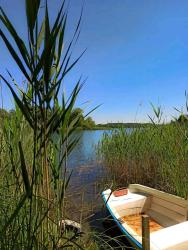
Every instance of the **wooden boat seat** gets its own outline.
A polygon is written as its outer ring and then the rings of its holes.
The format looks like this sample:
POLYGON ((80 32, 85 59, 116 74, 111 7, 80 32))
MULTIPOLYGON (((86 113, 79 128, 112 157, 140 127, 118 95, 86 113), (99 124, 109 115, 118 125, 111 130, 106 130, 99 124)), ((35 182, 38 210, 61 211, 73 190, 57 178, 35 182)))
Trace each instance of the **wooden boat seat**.
POLYGON ((167 227, 177 224, 177 222, 172 218, 167 217, 167 216, 162 214, 159 212, 155 211, 151 209, 147 211, 147 215, 151 216, 150 217, 150 218, 154 218, 154 220, 155 220, 165 228, 166 227, 167 227))
MULTIPOLYGON (((142 214, 135 214, 131 215, 128 215, 121 217, 121 223, 126 223, 137 235, 142 236, 142 214)), ((150 233, 155 232, 162 229, 164 228, 161 225, 151 218, 150 217, 149 225, 150 229, 150 233)))
POLYGON ((162 226, 164 227, 168 227, 188 220, 188 201, 176 196, 151 188, 136 184, 132 184, 128 186, 132 193, 133 192, 140 193, 144 193, 144 192, 149 195, 150 195, 150 206, 149 206, 143 211, 149 216, 156 221, 162 226))
POLYGON ((164 199, 162 199, 158 197, 152 197, 151 202, 151 206, 146 212, 149 216, 155 220, 164 227, 168 227, 176 224, 179 223, 186 221, 187 217, 187 208, 183 207, 178 204, 176 204, 173 202, 168 201, 163 198, 164 199))

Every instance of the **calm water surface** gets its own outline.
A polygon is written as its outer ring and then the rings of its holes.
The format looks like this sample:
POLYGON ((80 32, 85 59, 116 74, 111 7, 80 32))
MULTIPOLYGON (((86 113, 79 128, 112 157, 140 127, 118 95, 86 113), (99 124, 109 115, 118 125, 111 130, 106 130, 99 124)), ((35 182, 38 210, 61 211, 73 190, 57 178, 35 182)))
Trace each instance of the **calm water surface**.
MULTIPOLYGON (((73 172, 69 187, 69 189, 71 204, 70 211, 72 211, 71 219, 75 220, 82 223, 82 221, 88 221, 90 226, 103 235, 104 230, 106 235, 115 236, 119 236, 120 233, 117 227, 113 223, 111 226, 111 221, 106 224, 106 219, 107 214, 101 197, 101 193, 104 189, 109 187, 109 184, 106 185, 106 178, 105 178, 108 174, 106 169, 102 166, 102 162, 97 159, 96 151, 96 147, 99 141, 101 140, 104 133, 111 133, 111 130, 98 130, 94 131, 81 131, 76 134, 80 137, 79 142, 75 148, 70 155, 68 161, 68 166, 69 170, 73 170, 73 172)), ((116 249, 128 249, 124 246, 128 244, 127 243, 122 247, 116 249)), ((114 243, 108 243, 114 248, 114 243)), ((116 248, 118 246, 115 244, 116 248)))
MULTIPOLYGON (((101 197, 101 193, 103 190, 103 179, 106 174, 106 172, 102 165, 100 161, 97 160, 96 147, 98 143, 102 137, 104 133, 110 133, 110 131, 100 130, 94 131, 82 131, 78 132, 76 136, 79 136, 80 140, 75 148, 71 153, 68 160, 68 169, 73 171, 70 183, 68 192, 72 201, 71 206, 72 215, 75 220, 80 220, 79 216, 81 211, 83 217, 92 217, 93 221, 96 221, 102 217, 101 212, 102 212, 101 207, 103 206, 103 202, 101 197), (77 210, 79 206, 79 212, 77 210)), ((101 223, 99 226, 102 229, 101 223)))
POLYGON ((101 164, 97 159, 96 151, 96 147, 101 138, 104 133, 110 133, 110 131, 101 130, 98 130, 94 131, 83 131, 77 132, 77 135, 80 139, 77 145, 70 155, 68 161, 68 167, 73 170, 72 182, 74 182, 74 185, 82 187, 88 184, 90 184, 96 181, 99 176, 99 174, 102 170, 102 168, 101 164))

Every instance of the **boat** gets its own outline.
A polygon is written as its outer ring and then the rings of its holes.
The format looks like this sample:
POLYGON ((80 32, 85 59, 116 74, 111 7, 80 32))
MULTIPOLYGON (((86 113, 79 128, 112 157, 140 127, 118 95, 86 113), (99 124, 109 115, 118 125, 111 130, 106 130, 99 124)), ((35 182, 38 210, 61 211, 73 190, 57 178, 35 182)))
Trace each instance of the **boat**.
POLYGON ((117 225, 121 231, 123 235, 125 235, 134 248, 138 249, 165 250, 188 250, 188 201, 180 197, 164 192, 145 186, 137 184, 131 184, 125 189, 117 190, 113 191, 109 189, 102 192, 102 196, 106 207, 117 225))

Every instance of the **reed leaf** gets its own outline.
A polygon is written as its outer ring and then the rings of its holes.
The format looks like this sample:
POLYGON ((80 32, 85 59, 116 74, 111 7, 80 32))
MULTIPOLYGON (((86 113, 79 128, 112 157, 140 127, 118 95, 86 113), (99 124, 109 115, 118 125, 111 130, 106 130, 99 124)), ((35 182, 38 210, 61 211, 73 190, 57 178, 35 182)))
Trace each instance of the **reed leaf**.
POLYGON ((22 146, 20 140, 19 142, 19 147, 20 157, 21 163, 22 177, 25 185, 25 189, 28 197, 31 198, 32 194, 32 192, 29 180, 29 176, 28 174, 26 165, 23 151, 22 146))
POLYGON ((43 20, 40 30, 38 35, 37 42, 37 46, 36 44, 37 50, 38 52, 40 48, 43 40, 44 39, 45 27, 45 20, 43 20))
POLYGON ((13 213, 8 220, 2 229, 1 233, 0 234, 1 236, 0 237, 4 237, 4 235, 6 232, 8 228, 13 221, 18 215, 23 206, 24 205, 27 198, 27 194, 26 194, 22 195, 22 196, 18 204, 17 205, 17 206, 13 213))
POLYGON ((19 98, 16 93, 13 89, 9 82, 1 75, 0 76, 4 81, 10 90, 13 96, 16 103, 22 112, 26 119, 29 123, 32 128, 34 128, 32 118, 30 117, 30 113, 26 106, 27 105, 24 105, 22 101, 19 98))
POLYGON ((22 39, 18 36, 16 31, 14 27, 6 15, 2 8, 0 8, 0 10, 2 14, 0 15, 0 19, 4 24, 5 26, 12 36, 14 40, 15 41, 18 48, 22 57, 28 68, 30 68, 31 64, 30 66, 29 58, 29 54, 25 45, 22 39))
POLYGON ((2 38, 7 48, 15 61, 24 75, 29 82, 30 80, 30 78, 27 72, 27 71, 24 66, 21 60, 15 50, 12 46, 10 42, 7 39, 3 31, 0 28, 0 35, 2 38))
POLYGON ((32 44, 34 45, 34 29, 36 22, 41 1, 39 0, 25 0, 26 13, 27 21, 27 25, 29 29, 29 33, 32 44))

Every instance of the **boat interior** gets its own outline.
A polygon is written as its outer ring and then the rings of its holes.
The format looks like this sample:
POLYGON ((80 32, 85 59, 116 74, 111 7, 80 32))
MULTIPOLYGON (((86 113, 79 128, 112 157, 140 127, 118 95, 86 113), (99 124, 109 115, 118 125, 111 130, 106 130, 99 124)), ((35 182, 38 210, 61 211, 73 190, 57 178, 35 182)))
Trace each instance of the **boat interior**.
MULTIPOLYGON (((131 215, 124 216, 120 219, 124 222, 127 223, 128 226, 132 228, 137 235, 142 236, 142 214, 135 214, 131 215)), ((149 225, 150 233, 157 231, 163 228, 160 224, 155 221, 154 219, 150 218, 149 221, 149 225)))
MULTIPOLYGON (((119 219, 128 223, 137 230, 138 225, 141 225, 141 215, 146 214, 150 216, 151 231, 154 231, 174 225, 178 223, 186 221, 188 218, 188 202, 181 198, 176 196, 159 191, 151 188, 146 187, 139 185, 133 184, 129 186, 127 195, 121 197, 121 202, 117 203, 115 207, 116 211, 119 215, 119 219)), ((118 197, 114 197, 115 199, 118 197)))
MULTIPOLYGON (((151 237, 150 238, 155 241, 155 237, 160 246, 159 237, 161 240, 163 246, 165 243, 164 234, 168 243, 168 240, 172 242, 173 235, 176 235, 177 239, 177 233, 184 228, 188 229, 188 201, 176 196, 154 189, 140 185, 136 184, 131 184, 128 188, 128 193, 124 195, 118 197, 114 196, 112 192, 109 196, 108 203, 114 215, 121 224, 129 234, 133 236, 138 242, 142 243, 142 215, 145 214, 149 216, 149 229, 151 237)), ((186 242, 188 250, 188 239, 186 235, 181 241, 186 242)), ((172 249, 167 247, 166 249, 172 249)), ((175 243, 176 245, 180 243, 175 243)))

